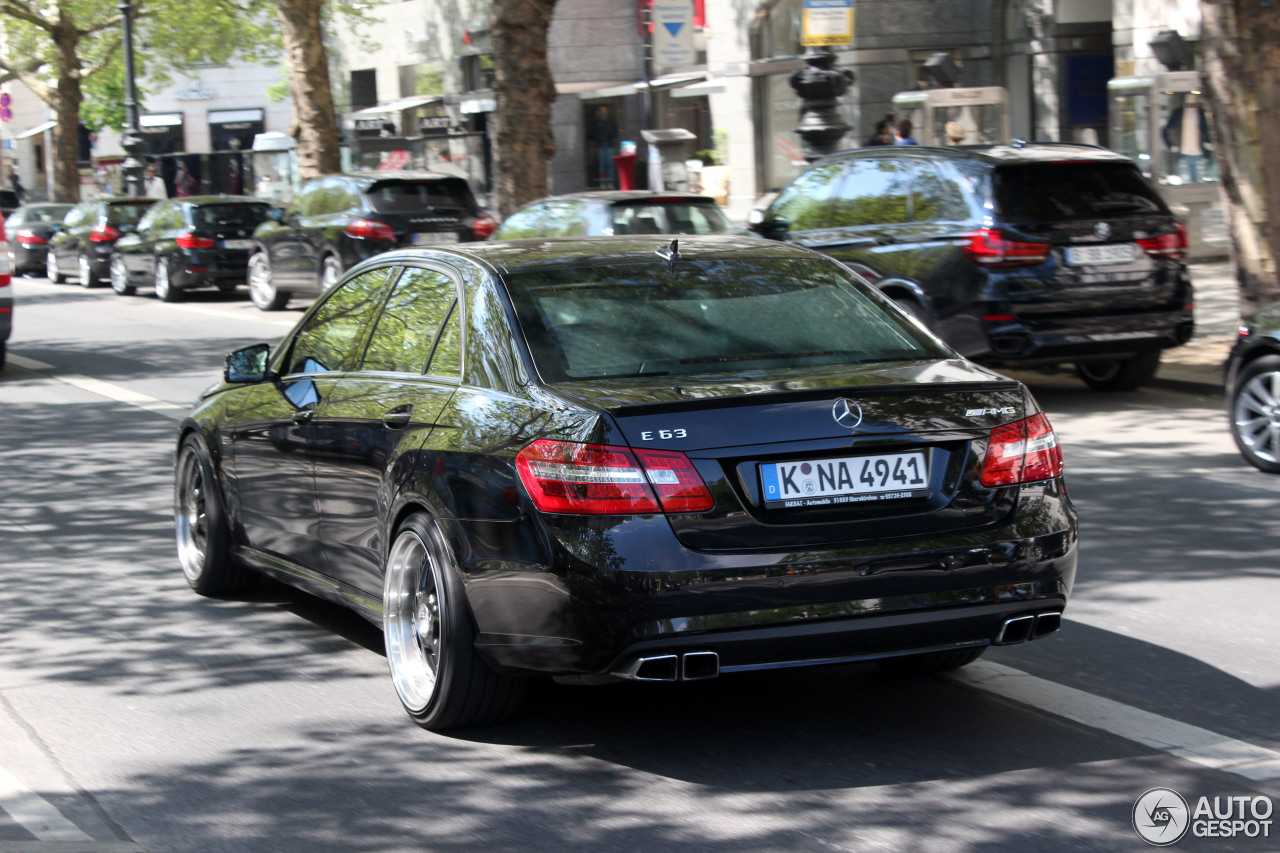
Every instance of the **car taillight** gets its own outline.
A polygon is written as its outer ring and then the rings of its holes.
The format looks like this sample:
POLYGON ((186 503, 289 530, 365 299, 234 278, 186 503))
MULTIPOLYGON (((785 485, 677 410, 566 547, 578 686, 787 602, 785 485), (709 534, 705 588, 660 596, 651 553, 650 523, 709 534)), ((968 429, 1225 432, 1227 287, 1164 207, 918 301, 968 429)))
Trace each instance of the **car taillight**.
POLYGON ((1041 264, 1048 258, 1051 248, 1049 244, 1032 242, 1023 242, 1006 239, 998 229, 985 227, 963 235, 964 241, 961 245, 962 252, 970 262, 986 268, 1008 268, 1041 264))
POLYGON ((348 225, 344 230, 349 237, 392 242, 396 242, 396 235, 394 229, 389 225, 378 220, 359 219, 348 225))
POLYGON ((187 249, 210 249, 214 248, 216 244, 214 239, 205 237, 201 237, 191 232, 186 232, 178 236, 175 241, 180 248, 187 249))
POLYGON ((0 288, 9 286, 11 282, 11 271, 8 254, 9 245, 4 236, 4 230, 2 224, 0 224, 0 288))
POLYGON ((1149 256, 1159 258, 1166 258, 1181 259, 1185 257, 1188 245, 1185 227, 1182 222, 1177 222, 1174 231, 1151 238, 1139 239, 1138 243, 1149 256))
POLYGON ((642 450, 637 453, 627 448, 540 439, 523 448, 516 456, 517 471, 535 506, 542 512, 584 514, 618 514, 707 511, 713 506, 713 499, 687 457, 679 452, 642 450))
POLYGON ((487 238, 497 229, 497 221, 488 215, 476 218, 472 228, 473 237, 478 240, 482 240, 487 238))
POLYGON ((112 242, 120 238, 121 232, 116 228, 110 225, 104 224, 100 224, 93 229, 89 236, 90 242, 112 242))
POLYGON ((1042 413, 1019 421, 992 429, 982 467, 980 481, 983 486, 992 487, 1021 484, 1054 478, 1061 475, 1064 465, 1063 455, 1047 417, 1042 413))
POLYGON ((46 238, 28 229, 20 229, 15 233, 15 237, 19 243, 26 245, 47 244, 46 238))

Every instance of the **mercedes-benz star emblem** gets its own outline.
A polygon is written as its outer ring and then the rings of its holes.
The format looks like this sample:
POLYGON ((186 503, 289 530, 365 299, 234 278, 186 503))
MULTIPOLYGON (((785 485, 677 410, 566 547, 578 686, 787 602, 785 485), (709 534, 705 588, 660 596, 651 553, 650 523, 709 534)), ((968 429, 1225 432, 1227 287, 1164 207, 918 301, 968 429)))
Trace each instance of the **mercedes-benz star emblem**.
POLYGON ((1110 225, 1105 222, 1097 222, 1094 227, 1094 232, 1099 238, 1106 239, 1111 235, 1112 230, 1110 225))
POLYGON ((832 411, 833 418, 842 427, 852 430, 859 426, 862 421, 863 415, 860 405, 856 401, 846 398, 840 398, 835 401, 832 411))

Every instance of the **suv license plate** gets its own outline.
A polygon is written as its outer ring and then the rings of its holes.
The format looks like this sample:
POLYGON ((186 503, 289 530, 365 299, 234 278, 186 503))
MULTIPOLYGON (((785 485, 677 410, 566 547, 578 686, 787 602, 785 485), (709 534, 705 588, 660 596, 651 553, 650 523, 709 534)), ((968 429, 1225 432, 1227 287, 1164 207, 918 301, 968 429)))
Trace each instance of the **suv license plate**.
POLYGON ((223 249, 243 250, 253 248, 253 241, 249 239, 225 239, 223 242, 223 249))
POLYGON ((765 503, 771 507, 798 507, 828 505, 915 497, 928 486, 928 475, 923 452, 916 452, 815 460, 804 460, 761 464, 760 469, 765 503))
POLYGON ((1100 265, 1126 263, 1133 261, 1136 247, 1131 244, 1122 244, 1066 247, 1066 262, 1071 265, 1100 265))
POLYGON ((412 235, 414 245, 433 245, 459 242, 458 236, 456 232, 417 232, 412 235))

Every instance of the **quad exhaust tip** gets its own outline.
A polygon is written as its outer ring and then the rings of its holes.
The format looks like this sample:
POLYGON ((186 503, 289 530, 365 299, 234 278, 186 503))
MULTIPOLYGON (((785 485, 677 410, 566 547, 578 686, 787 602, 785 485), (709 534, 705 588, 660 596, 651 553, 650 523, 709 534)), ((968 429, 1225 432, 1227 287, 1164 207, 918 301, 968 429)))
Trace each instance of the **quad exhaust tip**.
POLYGON ((1004 621, 993 643, 995 645, 1011 645, 1042 638, 1061 629, 1062 611, 1049 611, 1044 613, 1023 615, 1009 618, 1004 621))
POLYGON ((638 658, 620 670, 610 674, 626 679, 637 681, 662 681, 667 682, 705 680, 717 677, 720 673, 718 653, 709 651, 696 651, 680 654, 668 654, 638 658))

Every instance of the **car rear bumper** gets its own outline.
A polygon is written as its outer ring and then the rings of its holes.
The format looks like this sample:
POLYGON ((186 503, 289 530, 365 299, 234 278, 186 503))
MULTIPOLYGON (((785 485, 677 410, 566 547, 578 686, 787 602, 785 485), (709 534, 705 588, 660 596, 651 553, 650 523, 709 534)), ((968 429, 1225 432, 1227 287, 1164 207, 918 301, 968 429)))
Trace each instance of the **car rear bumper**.
POLYGON ((1171 311, 1082 318, 1076 317, 1027 320, 1018 317, 1011 321, 988 321, 986 328, 988 352, 972 354, 971 358, 982 363, 1000 365, 1032 365, 1090 358, 1125 357, 1141 350, 1170 348, 1185 344, 1192 336, 1194 329, 1193 311, 1184 309, 1171 311))

